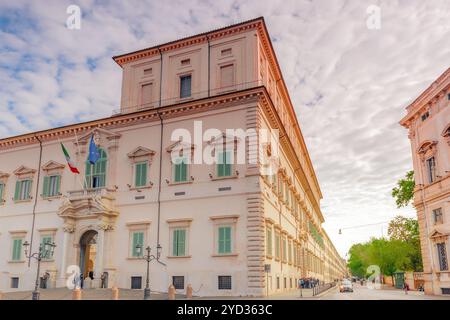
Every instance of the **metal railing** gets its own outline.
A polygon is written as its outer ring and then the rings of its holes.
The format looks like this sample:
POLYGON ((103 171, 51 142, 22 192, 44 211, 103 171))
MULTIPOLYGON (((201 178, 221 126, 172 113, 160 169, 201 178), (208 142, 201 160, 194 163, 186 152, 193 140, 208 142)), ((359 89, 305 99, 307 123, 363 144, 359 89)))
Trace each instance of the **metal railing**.
POLYGON ((336 283, 334 282, 330 283, 320 285, 313 287, 313 296, 315 296, 323 292, 328 290, 333 287, 336 286, 336 283))
POLYGON ((150 102, 132 106, 123 107, 119 109, 113 110, 112 116, 123 114, 132 112, 153 109, 161 106, 166 106, 178 103, 187 102, 203 98, 216 96, 222 94, 231 93, 235 91, 239 91, 255 87, 262 86, 264 82, 261 80, 255 81, 240 83, 225 87, 218 87, 207 90, 192 92, 190 96, 185 98, 180 98, 180 96, 176 96, 174 97, 154 100, 150 102))

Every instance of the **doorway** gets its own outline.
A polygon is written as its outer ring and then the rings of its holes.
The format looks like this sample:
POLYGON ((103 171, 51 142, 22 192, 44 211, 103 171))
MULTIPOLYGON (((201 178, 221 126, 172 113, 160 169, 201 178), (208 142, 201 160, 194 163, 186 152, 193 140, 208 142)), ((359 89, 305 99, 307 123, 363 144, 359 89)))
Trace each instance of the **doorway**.
POLYGON ((96 255, 96 251, 97 237, 98 233, 94 230, 88 230, 81 236, 80 241, 80 271, 83 275, 83 279, 89 277, 93 280, 94 272, 94 267, 96 255))

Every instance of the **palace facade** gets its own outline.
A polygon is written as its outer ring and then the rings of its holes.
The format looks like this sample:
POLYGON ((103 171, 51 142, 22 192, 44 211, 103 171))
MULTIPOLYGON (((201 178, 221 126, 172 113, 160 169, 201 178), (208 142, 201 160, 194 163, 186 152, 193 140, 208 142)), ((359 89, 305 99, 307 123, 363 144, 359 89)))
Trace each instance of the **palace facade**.
POLYGON ((436 80, 414 101, 406 108, 407 114, 399 123, 410 131, 408 135, 411 143, 415 183, 413 206, 417 209, 424 271, 425 293, 438 295, 450 294, 450 274, 448 258, 450 253, 449 235, 450 231, 450 67, 436 80))
POLYGON ((228 295, 260 296, 295 289, 298 278, 311 277, 330 282, 346 276, 346 266, 321 226, 324 220, 320 207, 321 191, 263 19, 253 20, 112 58, 122 69, 123 77, 120 109, 107 118, 6 138, 0 140, 0 291, 29 290, 33 288, 38 264, 25 256, 23 243, 29 242, 28 252, 36 252, 41 243, 53 242, 57 245, 53 253, 47 253, 42 261, 40 277, 47 276, 47 287, 66 287, 78 268, 85 277, 90 275, 93 280, 85 280, 85 287, 99 287, 102 274, 108 287, 140 289, 145 286, 146 268, 139 246, 150 246, 154 255, 159 251, 161 264, 153 260, 150 265, 151 290, 165 292, 171 283, 182 293, 190 283, 196 295, 207 296, 228 295), (246 132, 279 132, 277 143, 263 141, 258 133, 253 138, 230 136, 226 129, 240 129, 246 132), (91 136, 100 150, 100 158, 93 166, 87 161, 91 136), (217 161, 210 163, 194 161, 197 151, 207 148, 217 161), (62 142, 81 173, 76 175, 70 171, 61 148, 62 142), (193 135, 192 142, 181 139, 175 134, 180 128, 193 135), (245 162, 232 162, 241 147, 245 147, 245 162), (202 134, 210 129, 216 134, 195 135, 200 125, 202 134), (267 174, 267 163, 276 169, 267 174))

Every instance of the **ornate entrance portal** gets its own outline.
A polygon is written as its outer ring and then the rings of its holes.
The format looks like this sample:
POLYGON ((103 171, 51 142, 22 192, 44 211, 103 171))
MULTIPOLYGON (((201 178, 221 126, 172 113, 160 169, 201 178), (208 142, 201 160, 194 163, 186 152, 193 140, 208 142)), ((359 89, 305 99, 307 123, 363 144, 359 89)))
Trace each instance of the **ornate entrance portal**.
POLYGON ((87 231, 81 236, 79 246, 80 244, 80 255, 79 262, 80 270, 84 278, 90 277, 93 279, 95 268, 94 270, 94 265, 96 260, 97 246, 97 240, 98 232, 94 230, 87 231))

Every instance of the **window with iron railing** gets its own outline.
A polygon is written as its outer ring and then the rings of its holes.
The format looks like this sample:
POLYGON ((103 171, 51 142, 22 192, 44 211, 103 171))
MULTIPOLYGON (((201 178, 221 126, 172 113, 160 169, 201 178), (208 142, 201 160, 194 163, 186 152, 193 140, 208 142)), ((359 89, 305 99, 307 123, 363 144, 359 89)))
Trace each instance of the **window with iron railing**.
POLYGON ((448 269, 448 264, 446 248, 445 243, 439 243, 435 246, 437 246, 438 257, 440 269, 440 271, 447 271, 448 269))

